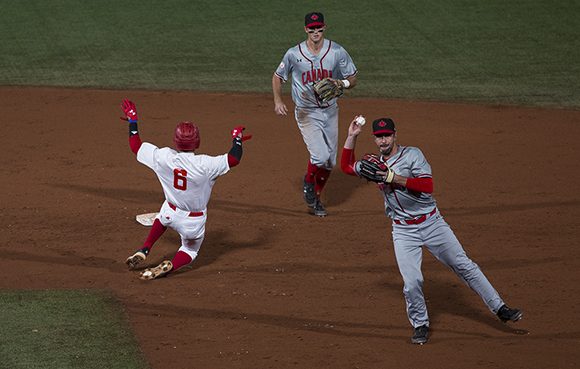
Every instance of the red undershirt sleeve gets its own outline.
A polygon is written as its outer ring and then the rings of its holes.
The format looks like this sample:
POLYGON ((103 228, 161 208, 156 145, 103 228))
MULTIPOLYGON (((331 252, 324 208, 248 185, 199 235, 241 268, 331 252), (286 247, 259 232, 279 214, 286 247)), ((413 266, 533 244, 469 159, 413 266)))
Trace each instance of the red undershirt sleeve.
POLYGON ((235 157, 232 155, 228 153, 228 157, 227 158, 229 167, 231 168, 234 167, 238 165, 240 161, 235 157))
POLYGON ((428 193, 432 193, 434 188, 433 182, 432 178, 428 177, 423 177, 425 178, 408 178, 406 182, 406 188, 413 191, 428 193))
POLYGON ((354 149, 350 149, 344 148, 343 149, 341 156, 341 170, 348 175, 357 176, 357 175, 354 169, 355 160, 354 149))
POLYGON ((138 134, 134 134, 129 137, 129 144, 132 152, 133 152, 136 156, 142 144, 142 142, 138 134))

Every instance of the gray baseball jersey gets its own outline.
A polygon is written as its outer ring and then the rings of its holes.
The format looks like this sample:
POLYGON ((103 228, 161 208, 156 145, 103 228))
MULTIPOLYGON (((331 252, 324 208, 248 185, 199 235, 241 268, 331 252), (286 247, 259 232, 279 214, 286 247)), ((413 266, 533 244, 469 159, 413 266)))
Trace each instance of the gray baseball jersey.
MULTIPOLYGON (((392 184, 381 184, 379 187, 383 193, 386 213, 392 220, 399 220, 415 218, 422 215, 430 213, 437 205, 435 200, 431 194, 411 191, 406 188, 392 184)), ((397 154, 387 160, 386 164, 398 174, 405 177, 416 178, 432 178, 431 166, 427 161, 420 149, 408 146, 399 146, 397 154)), ((357 162, 355 168, 358 175, 361 162, 357 162)))
MULTIPOLYGON (((490 311, 496 313, 504 302, 477 264, 469 258, 455 235, 438 210, 435 200, 431 194, 414 192, 396 185, 382 184, 379 187, 384 197, 386 213, 393 221, 392 233, 395 255, 399 269, 404 281, 404 293, 409 321, 414 328, 429 324, 429 317, 422 288, 423 278, 421 270, 422 248, 426 247, 439 261, 450 268, 473 290, 479 295, 490 311), (404 219, 422 219, 414 224, 405 223, 404 219)), ((398 152, 387 160, 387 165, 400 175, 410 178, 432 178, 431 167, 419 148, 406 146, 398 146, 398 152)), ((360 162, 356 162, 354 169, 360 176, 360 162)))
POLYGON ((313 55, 309 50, 305 41, 289 49, 284 56, 275 73, 280 78, 285 82, 292 76, 292 98, 297 107, 310 108, 314 108, 327 107, 336 104, 336 99, 333 99, 328 102, 320 102, 315 96, 312 86, 318 81, 327 77, 335 79, 345 79, 356 74, 357 70, 348 52, 339 44, 326 38, 318 55, 313 55))

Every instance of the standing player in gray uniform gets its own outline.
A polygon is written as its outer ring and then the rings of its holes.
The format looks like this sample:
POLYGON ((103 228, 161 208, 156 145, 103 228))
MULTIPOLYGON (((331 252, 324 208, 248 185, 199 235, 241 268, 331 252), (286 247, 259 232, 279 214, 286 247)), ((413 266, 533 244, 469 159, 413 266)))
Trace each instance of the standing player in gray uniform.
POLYGON ((307 35, 307 39, 287 51, 272 78, 272 83, 276 115, 287 115, 288 110, 282 99, 282 85, 292 75, 292 98, 295 104, 295 118, 310 156, 303 182, 304 199, 308 206, 314 209, 314 214, 318 216, 326 216, 327 212, 320 200, 320 195, 336 162, 338 143, 338 116, 339 111, 336 97, 324 103, 318 99, 313 90, 313 84, 325 78, 330 78, 343 89, 353 88, 357 81, 356 76, 357 70, 350 56, 344 48, 335 42, 323 38, 326 27, 322 13, 315 12, 305 15, 305 31, 307 35))
MULTIPOLYGON (((422 250, 423 245, 441 262, 452 269, 465 283, 481 297, 486 306, 504 322, 519 320, 522 316, 522 311, 508 307, 480 269, 466 254, 462 246, 438 210, 436 202, 432 195, 433 185, 431 168, 420 149, 414 147, 397 145, 394 121, 388 118, 379 118, 373 122, 374 139, 380 153, 377 158, 383 166, 383 170, 376 173, 383 179, 377 183, 383 195, 386 213, 393 221, 392 230, 394 249, 398 266, 404 282, 403 292, 405 297, 408 318, 415 331, 411 340, 415 344, 427 343, 429 330, 429 319, 422 289, 423 277, 421 272, 422 250)), ((361 133, 362 126, 357 124, 355 119, 350 125, 341 158, 341 169, 347 174, 366 177, 360 173, 364 170, 363 161, 355 161, 354 151, 357 137, 361 133)))

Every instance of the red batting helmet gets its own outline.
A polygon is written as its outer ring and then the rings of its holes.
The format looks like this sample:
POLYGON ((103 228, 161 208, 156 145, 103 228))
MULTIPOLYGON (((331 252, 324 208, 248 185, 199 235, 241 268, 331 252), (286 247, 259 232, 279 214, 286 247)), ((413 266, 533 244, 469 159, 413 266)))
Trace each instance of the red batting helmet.
POLYGON ((200 139, 199 130, 197 126, 191 122, 185 121, 177 124, 175 131, 174 138, 174 142, 177 150, 182 151, 193 151, 197 149, 200 145, 200 139))

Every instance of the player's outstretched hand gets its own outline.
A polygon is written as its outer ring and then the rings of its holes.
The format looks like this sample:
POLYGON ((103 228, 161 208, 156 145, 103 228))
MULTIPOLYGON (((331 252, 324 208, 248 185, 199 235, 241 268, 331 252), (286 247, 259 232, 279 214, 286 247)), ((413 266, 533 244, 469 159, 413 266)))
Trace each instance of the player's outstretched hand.
POLYGON ((351 136, 358 136, 362 131, 362 125, 358 124, 357 121, 358 116, 355 116, 355 117, 350 124, 348 130, 348 135, 351 136))
POLYGON ((276 114, 279 115, 283 116, 287 115, 288 111, 287 107, 286 106, 283 102, 278 102, 280 103, 275 103, 275 107, 274 109, 276 114))
POLYGON ((243 135, 243 131, 245 130, 245 126, 239 125, 241 126, 237 126, 231 130, 231 134, 233 139, 235 139, 237 137, 241 138, 242 142, 245 141, 246 141, 252 138, 252 135, 243 135))
POLYGON ((125 120, 131 122, 135 122, 139 119, 138 118, 137 112, 135 104, 131 101, 127 99, 124 99, 121 105, 121 107, 125 115, 125 117, 121 117, 122 120, 125 120))

